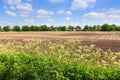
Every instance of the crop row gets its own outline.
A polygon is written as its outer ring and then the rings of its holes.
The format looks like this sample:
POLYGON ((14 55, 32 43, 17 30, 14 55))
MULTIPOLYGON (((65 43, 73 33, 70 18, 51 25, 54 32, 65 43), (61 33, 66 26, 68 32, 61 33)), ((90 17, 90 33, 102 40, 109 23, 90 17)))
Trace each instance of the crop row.
POLYGON ((30 41, 25 43, 14 41, 8 42, 5 44, 0 43, 0 80, 119 80, 120 78, 120 52, 111 52, 110 50, 106 52, 105 52, 102 50, 97 48, 96 49, 94 45, 86 46, 82 46, 80 45, 80 41, 75 40, 61 41, 60 40, 52 42, 53 41, 45 40, 40 40, 38 41, 30 41))

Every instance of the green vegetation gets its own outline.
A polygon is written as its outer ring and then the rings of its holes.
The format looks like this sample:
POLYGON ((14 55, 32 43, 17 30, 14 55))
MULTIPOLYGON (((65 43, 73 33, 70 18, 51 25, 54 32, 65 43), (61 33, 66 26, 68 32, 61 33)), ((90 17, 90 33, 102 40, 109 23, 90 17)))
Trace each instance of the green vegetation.
POLYGON ((3 29, 3 31, 10 31, 10 26, 4 26, 3 29))
POLYGON ((70 25, 68 27, 68 31, 74 31, 75 27, 70 25))
POLYGON ((32 25, 31 27, 31 31, 39 31, 39 27, 32 25))
POLYGON ((23 26, 22 29, 22 31, 30 31, 31 30, 29 26, 23 26))
POLYGON ((76 26, 75 29, 75 31, 82 31, 82 28, 80 26, 76 26))
POLYGON ((18 26, 14 26, 13 29, 13 31, 21 31, 21 28, 18 26))
POLYGON ((108 52, 104 52, 103 50, 95 48, 95 46, 94 45, 86 46, 82 46, 80 45, 80 41, 75 40, 77 41, 72 40, 64 41, 56 40, 58 41, 41 40, 39 41, 20 42, 18 41, 9 41, 4 44, 1 43, 0 46, 0 80, 119 80, 120 78, 120 52, 112 52, 109 50, 108 52))
POLYGON ((1 31, 11 31, 9 30, 14 31, 120 31, 120 26, 118 26, 114 24, 110 25, 106 23, 107 24, 99 25, 95 25, 91 26, 87 25, 84 26, 82 30, 81 26, 77 25, 79 26, 71 26, 73 25, 65 26, 46 26, 48 25, 34 26, 35 25, 27 26, 28 25, 24 26, 20 26, 22 27, 18 26, 14 26, 11 30, 10 27, 11 26, 5 26, 1 29, 0 30, 1 31))
POLYGON ((2 30, 0 25, 0 32, 2 30))

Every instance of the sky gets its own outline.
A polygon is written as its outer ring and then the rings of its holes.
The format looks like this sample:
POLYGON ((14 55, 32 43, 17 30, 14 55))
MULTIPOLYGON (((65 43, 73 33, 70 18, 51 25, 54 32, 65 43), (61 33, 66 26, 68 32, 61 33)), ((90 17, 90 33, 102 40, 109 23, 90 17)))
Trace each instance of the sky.
POLYGON ((74 26, 78 25, 82 26, 87 25, 100 25, 106 23, 120 25, 120 0, 0 0, 0 26, 10 25, 11 26, 20 25, 18 26, 27 25, 44 25, 44 24, 48 25, 52 25, 57 26, 64 25, 68 26, 69 25, 74 25, 74 26))

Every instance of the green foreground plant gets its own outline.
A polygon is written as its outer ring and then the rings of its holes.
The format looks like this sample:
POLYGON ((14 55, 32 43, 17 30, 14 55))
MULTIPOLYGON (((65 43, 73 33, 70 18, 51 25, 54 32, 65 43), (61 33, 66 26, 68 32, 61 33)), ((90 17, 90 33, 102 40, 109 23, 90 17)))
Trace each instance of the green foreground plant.
POLYGON ((0 46, 0 80, 119 80, 120 78, 120 52, 113 52, 109 51, 105 52, 103 50, 95 48, 95 46, 94 45, 86 46, 81 46, 79 40, 72 40, 64 41, 56 40, 58 41, 42 40, 36 41, 30 41, 25 43, 18 41, 10 41, 6 42, 6 44, 1 43, 0 46))

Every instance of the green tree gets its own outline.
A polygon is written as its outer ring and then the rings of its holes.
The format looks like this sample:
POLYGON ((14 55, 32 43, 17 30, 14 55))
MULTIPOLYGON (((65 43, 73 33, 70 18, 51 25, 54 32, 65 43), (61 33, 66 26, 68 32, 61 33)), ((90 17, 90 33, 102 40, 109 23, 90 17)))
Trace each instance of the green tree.
POLYGON ((76 26, 75 29, 77 31, 81 31, 82 30, 80 26, 76 26))
POLYGON ((101 25, 96 25, 97 29, 97 31, 101 31, 101 25))
POLYGON ((83 29, 83 31, 89 31, 89 27, 90 26, 86 25, 85 26, 83 29))
POLYGON ((57 29, 57 31, 61 31, 61 26, 58 26, 57 29))
POLYGON ((21 31, 21 28, 18 26, 14 26, 13 29, 13 31, 21 31))
POLYGON ((94 31, 92 26, 89 26, 88 32, 89 31, 94 31))
POLYGON ((48 29, 47 25, 43 25, 41 26, 40 27, 40 31, 49 31, 49 27, 48 29))
POLYGON ((58 27, 55 27, 55 31, 58 31, 58 27))
POLYGON ((1 25, 0 27, 0 31, 2 31, 1 25))
POLYGON ((94 25, 93 27, 93 31, 97 31, 97 25, 94 25))
POLYGON ((66 26, 60 26, 56 29, 59 31, 66 31, 67 30, 66 26))
POLYGON ((118 31, 120 31, 120 26, 117 26, 115 30, 118 31))
POLYGON ((110 25, 106 23, 107 24, 103 24, 101 27, 101 31, 110 31, 110 25))
POLYGON ((29 27, 31 28, 31 31, 39 31, 40 30, 38 26, 31 25, 33 26, 29 27))
POLYGON ((31 31, 35 31, 35 26, 33 25, 29 28, 31 28, 31 31))
POLYGON ((54 26, 50 26, 50 31, 56 31, 54 26))
POLYGON ((114 24, 113 24, 111 25, 110 26, 110 31, 116 31, 116 27, 118 27, 114 24))
POLYGON ((67 30, 66 26, 61 26, 61 31, 66 31, 67 30))
POLYGON ((69 25, 67 29, 69 31, 74 31, 75 27, 70 25, 69 25))
POLYGON ((94 25, 93 27, 93 31, 100 31, 101 30, 101 26, 99 25, 94 25))
POLYGON ((4 26, 3 29, 3 31, 10 31, 10 26, 4 26))
POLYGON ((27 26, 22 26, 22 31, 30 31, 32 29, 30 27, 26 25, 27 26))

